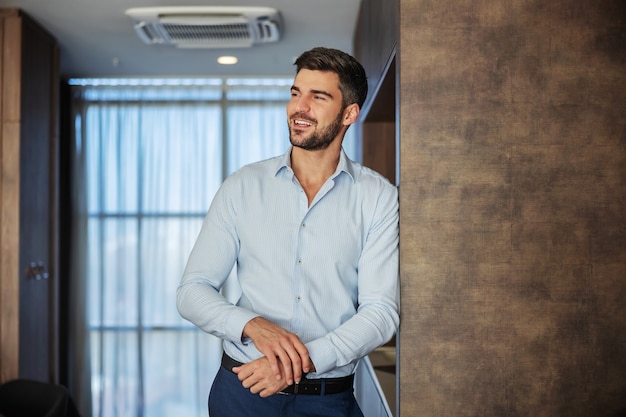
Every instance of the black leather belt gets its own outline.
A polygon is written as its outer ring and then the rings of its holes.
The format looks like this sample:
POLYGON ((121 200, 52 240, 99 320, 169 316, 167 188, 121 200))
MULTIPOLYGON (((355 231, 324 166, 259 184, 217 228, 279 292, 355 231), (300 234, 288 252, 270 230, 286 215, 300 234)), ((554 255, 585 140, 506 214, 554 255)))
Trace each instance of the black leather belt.
MULTIPOLYGON (((303 378, 299 384, 294 384, 279 392, 285 394, 323 395, 334 394, 353 389, 354 374, 349 376, 336 378, 331 378, 309 379, 303 378)), ((221 364, 224 368, 231 372, 233 367, 237 367, 243 365, 242 363, 231 358, 227 355, 223 353, 221 364)))

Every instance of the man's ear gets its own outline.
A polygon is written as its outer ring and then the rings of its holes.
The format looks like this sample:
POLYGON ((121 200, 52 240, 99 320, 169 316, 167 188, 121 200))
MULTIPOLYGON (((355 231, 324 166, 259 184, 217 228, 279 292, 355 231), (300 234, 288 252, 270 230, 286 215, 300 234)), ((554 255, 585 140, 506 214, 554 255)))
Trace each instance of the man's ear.
POLYGON ((354 103, 349 105, 344 109, 343 114, 343 124, 347 126, 351 125, 352 124, 357 120, 360 110, 360 108, 358 104, 354 103))

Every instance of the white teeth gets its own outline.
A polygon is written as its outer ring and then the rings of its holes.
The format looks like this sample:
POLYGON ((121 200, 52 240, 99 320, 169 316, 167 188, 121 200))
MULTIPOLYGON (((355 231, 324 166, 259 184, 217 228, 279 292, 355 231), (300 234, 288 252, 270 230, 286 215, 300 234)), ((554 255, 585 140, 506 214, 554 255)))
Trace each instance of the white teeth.
POLYGON ((310 126, 311 124, 311 123, 300 120, 294 120, 294 123, 297 125, 306 126, 310 126))

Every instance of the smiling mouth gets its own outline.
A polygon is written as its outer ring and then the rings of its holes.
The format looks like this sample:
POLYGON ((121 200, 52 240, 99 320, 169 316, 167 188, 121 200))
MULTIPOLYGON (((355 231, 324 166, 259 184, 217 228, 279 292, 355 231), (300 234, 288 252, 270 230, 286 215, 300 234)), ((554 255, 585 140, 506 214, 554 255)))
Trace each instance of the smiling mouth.
POLYGON ((314 126, 317 122, 315 120, 305 117, 304 118, 302 114, 295 114, 291 117, 292 123, 295 128, 306 128, 314 126))
POLYGON ((308 127, 312 126, 312 123, 308 121, 300 119, 294 119, 293 122, 295 126, 302 127, 308 127))

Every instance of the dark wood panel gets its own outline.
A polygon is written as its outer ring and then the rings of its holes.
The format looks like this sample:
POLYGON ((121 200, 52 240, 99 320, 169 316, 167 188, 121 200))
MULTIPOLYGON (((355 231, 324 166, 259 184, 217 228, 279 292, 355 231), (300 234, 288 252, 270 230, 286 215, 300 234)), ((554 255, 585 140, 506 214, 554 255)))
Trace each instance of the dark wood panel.
POLYGON ((21 98, 21 51, 22 22, 15 9, 10 9, 5 11, 0 16, 3 20, 4 34, 2 57, 3 61, 2 86, 2 118, 4 122, 17 122, 20 120, 21 98))
POLYGON ((55 40, 26 15, 16 10, 0 10, 0 18, 3 22, 2 77, 2 153, 2 181, 0 191, 2 195, 2 232, 0 239, 3 248, 0 280, 2 303, 0 327, 2 334, 0 373, 2 380, 19 377, 41 380, 54 380, 56 371, 56 280, 51 269, 55 264, 55 220, 56 187, 55 160, 57 156, 56 115, 57 52, 55 40))
POLYGON ((367 73, 370 91, 376 90, 398 40, 397 29, 399 0, 380 1, 376 0, 362 0, 355 35, 355 56, 363 65, 367 73))
POLYGON ((363 143, 363 164, 368 167, 374 169, 385 177, 394 184, 396 183, 396 156, 395 139, 396 127, 395 122, 366 122, 363 127, 362 139, 363 143))
POLYGON ((396 95, 396 62, 395 58, 397 38, 397 1, 383 2, 368 0, 364 0, 361 5, 355 38, 355 56, 364 66, 368 75, 369 93, 359 116, 359 131, 362 142, 363 158, 364 165, 370 167, 383 175, 393 183, 397 183, 397 128, 396 118, 398 113, 396 95))
POLYGON ((0 377, 2 382, 18 376, 19 338, 19 280, 17 279, 19 267, 19 207, 20 185, 19 181, 20 137, 19 111, 20 105, 19 87, 21 83, 21 75, 19 70, 20 48, 13 43, 21 41, 21 26, 16 10, 1 10, 0 17, 2 32, 2 49, 1 54, 2 74, 0 89, 2 96, 0 102, 1 111, 0 150, 1 165, 0 202, 0 243, 2 247, 0 254, 0 351, 0 377))
POLYGON ((53 89, 50 76, 53 72, 55 43, 53 39, 28 17, 23 16, 23 42, 22 69, 23 79, 29 81, 22 84, 21 160, 20 180, 21 184, 20 219, 20 271, 26 271, 33 262, 45 278, 35 279, 26 275, 21 278, 20 297, 20 376, 40 380, 49 380, 54 359, 52 355, 55 351, 53 333, 55 329, 53 292, 57 277, 50 275, 53 260, 51 256, 50 237, 53 231, 51 217, 53 191, 50 184, 51 172, 51 159, 54 155, 52 144, 51 127, 54 123, 51 109, 53 89))

